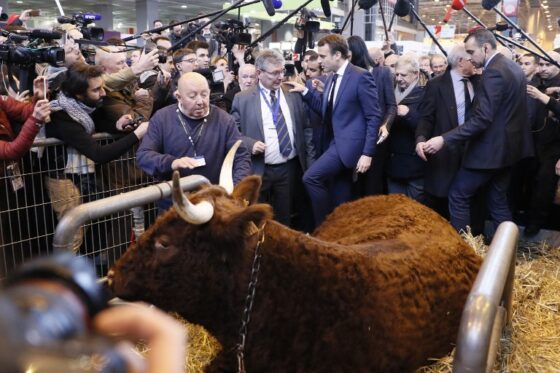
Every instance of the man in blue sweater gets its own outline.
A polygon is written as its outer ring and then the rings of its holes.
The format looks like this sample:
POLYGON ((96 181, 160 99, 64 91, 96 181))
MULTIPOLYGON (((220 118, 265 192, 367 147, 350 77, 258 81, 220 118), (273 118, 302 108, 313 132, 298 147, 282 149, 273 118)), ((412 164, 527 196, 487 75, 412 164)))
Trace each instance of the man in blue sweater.
MULTIPOLYGON (((173 171, 178 170, 182 177, 195 174, 204 176, 209 179, 211 183, 218 184, 221 166, 228 151, 241 137, 234 120, 229 114, 215 106, 209 104, 210 90, 206 79, 200 74, 191 72, 185 74, 179 79, 178 88, 175 93, 178 103, 159 110, 150 120, 148 131, 137 152, 137 163, 148 174, 160 180, 170 180, 173 171)), ((233 170, 233 179, 234 183, 251 174, 251 165, 250 154, 245 146, 241 145, 237 151, 234 161, 233 170)), ((167 199, 159 202, 158 207, 163 210, 171 206, 171 201, 167 199)))

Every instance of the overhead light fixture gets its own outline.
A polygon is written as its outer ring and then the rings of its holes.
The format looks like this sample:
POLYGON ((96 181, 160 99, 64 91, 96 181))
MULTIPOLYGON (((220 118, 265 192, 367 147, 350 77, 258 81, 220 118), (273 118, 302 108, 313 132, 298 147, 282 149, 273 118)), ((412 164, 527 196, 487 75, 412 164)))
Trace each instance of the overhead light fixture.
POLYGON ((181 8, 186 9, 187 7, 187 5, 181 5, 181 8))
POLYGON ((122 23, 119 22, 117 25, 117 28, 121 28, 122 27, 122 23))
POLYGON ((17 0, 16 2, 17 4, 21 4, 24 2, 20 0, 17 0))

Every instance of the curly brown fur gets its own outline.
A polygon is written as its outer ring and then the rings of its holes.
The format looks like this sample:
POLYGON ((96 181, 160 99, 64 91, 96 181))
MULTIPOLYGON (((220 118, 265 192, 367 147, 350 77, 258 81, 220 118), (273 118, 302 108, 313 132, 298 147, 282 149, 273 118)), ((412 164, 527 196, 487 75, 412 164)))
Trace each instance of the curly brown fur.
POLYGON ((266 222, 260 274, 247 340, 246 367, 250 372, 409 371, 426 363, 428 358, 443 356, 452 349, 464 303, 481 261, 444 220, 425 207, 401 196, 370 197, 340 206, 311 237, 292 230, 271 220, 271 208, 267 205, 245 205, 257 199, 259 182, 253 178, 240 182, 231 198, 220 187, 208 187, 190 196, 191 201, 210 200, 216 207, 212 221, 197 227, 182 221, 172 209, 161 217, 117 263, 114 289, 118 295, 145 300, 165 309, 175 311, 191 322, 203 325, 221 342, 224 351, 209 370, 235 370, 234 350, 247 289, 248 279, 258 234, 246 237, 248 223, 261 227, 266 222))

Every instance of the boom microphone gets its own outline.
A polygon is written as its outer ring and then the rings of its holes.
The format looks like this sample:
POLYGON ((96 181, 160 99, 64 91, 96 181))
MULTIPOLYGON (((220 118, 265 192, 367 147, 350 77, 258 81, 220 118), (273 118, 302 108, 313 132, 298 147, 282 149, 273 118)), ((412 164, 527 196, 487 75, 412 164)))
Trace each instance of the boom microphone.
POLYGON ((326 17, 330 17, 331 15, 331 11, 330 7, 329 0, 321 0, 321 4, 323 12, 326 17))
POLYGON ((410 13, 411 7, 410 2, 407 0, 397 0, 397 1, 394 8, 394 12, 397 16, 401 17, 405 17, 406 16, 410 13))
POLYGON ((378 1, 379 0, 359 0, 358 3, 358 5, 360 9, 367 10, 373 7, 378 1))
POLYGON ((501 0, 482 0, 481 4, 484 9, 486 10, 490 10, 496 6, 500 1, 501 0))
POLYGON ((443 20, 444 23, 447 23, 450 19, 452 10, 457 10, 459 11, 463 9, 466 4, 466 0, 453 0, 451 6, 449 7, 443 20))
POLYGON ((262 0, 262 2, 265 8, 268 15, 270 16, 274 16, 275 14, 275 9, 272 0, 262 0))

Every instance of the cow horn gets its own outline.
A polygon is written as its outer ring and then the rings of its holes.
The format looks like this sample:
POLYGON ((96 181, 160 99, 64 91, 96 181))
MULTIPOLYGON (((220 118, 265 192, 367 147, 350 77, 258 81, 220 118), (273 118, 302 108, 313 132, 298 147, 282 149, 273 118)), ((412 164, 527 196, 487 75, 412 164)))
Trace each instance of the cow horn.
POLYGON ((173 172, 172 191, 172 198, 174 207, 180 217, 189 223, 196 225, 204 224, 205 223, 212 219, 214 212, 214 207, 209 201, 202 201, 195 205, 190 202, 183 192, 180 186, 180 176, 178 171, 173 172))
POLYGON ((235 144, 231 147, 227 154, 225 158, 221 169, 219 181, 219 185, 225 189, 229 195, 232 193, 234 188, 233 179, 233 164, 235 155, 241 143, 241 140, 237 140, 235 144))

